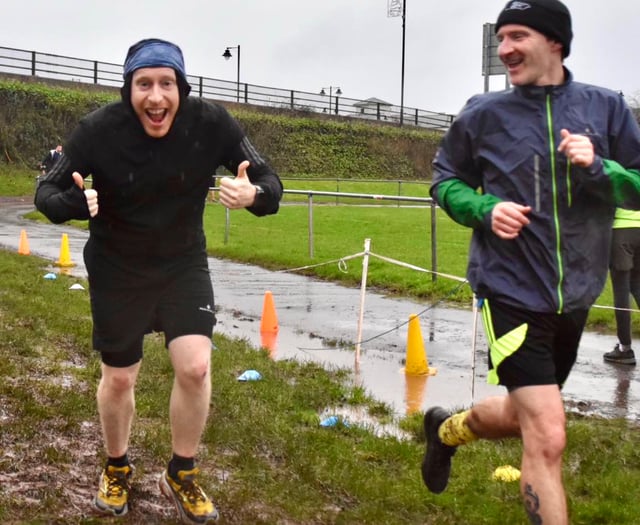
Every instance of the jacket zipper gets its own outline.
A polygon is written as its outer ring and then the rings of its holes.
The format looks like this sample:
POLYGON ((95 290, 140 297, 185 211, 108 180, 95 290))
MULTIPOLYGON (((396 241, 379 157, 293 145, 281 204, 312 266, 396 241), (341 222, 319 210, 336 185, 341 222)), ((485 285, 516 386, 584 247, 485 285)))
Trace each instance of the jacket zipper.
POLYGON ((547 92, 546 99, 547 123, 549 145, 550 161, 550 165, 552 177, 553 201, 553 206, 554 220, 556 239, 556 257, 558 270, 557 297, 558 303, 557 314, 562 313, 564 300, 563 299, 562 288, 564 277, 564 272, 561 251, 560 225, 558 207, 558 193, 556 167, 556 159, 555 142, 553 130, 553 123, 551 101, 551 95, 547 92))
POLYGON ((535 211, 539 213, 541 208, 540 197, 540 155, 536 154, 534 156, 534 180, 535 202, 535 211))

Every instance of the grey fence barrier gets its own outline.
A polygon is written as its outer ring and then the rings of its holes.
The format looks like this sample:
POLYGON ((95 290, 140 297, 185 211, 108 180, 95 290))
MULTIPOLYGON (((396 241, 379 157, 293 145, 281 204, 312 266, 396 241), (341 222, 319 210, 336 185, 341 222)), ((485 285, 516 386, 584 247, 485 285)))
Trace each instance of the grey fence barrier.
MULTIPOLYGON (((186 78, 192 87, 192 94, 200 97, 223 101, 251 104, 304 112, 317 113, 377 121, 400 125, 411 125, 436 130, 447 130, 453 120, 454 115, 395 105, 375 98, 363 99, 355 99, 332 93, 315 93, 284 89, 190 75, 186 78)), ((0 72, 10 74, 119 87, 122 83, 123 65, 0 46, 0 72)))

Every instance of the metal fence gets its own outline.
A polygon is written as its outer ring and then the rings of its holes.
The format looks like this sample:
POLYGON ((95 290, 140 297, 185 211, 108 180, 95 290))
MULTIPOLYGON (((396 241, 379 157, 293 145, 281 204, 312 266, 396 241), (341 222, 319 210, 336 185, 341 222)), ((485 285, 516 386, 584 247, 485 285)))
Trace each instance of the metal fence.
MULTIPOLYGON (((314 197, 331 197, 345 199, 353 199, 365 201, 391 201, 399 203, 409 203, 409 205, 429 207, 430 212, 429 227, 431 268, 433 283, 437 280, 438 271, 437 254, 437 219, 436 212, 438 207, 435 201, 429 197, 417 197, 397 195, 385 195, 361 193, 355 193, 309 190, 293 190, 283 189, 284 196, 291 195, 305 197, 307 202, 308 214, 307 230, 308 234, 308 254, 310 259, 314 259, 315 249, 314 218, 314 197)), ((231 216, 230 211, 227 207, 225 214, 224 245, 228 244, 229 240, 231 224, 231 216)), ((220 190, 216 178, 214 185, 210 187, 210 191, 214 193, 220 190)))
MULTIPOLYGON (((393 105, 377 99, 354 99, 331 93, 330 95, 269 87, 210 78, 199 76, 188 75, 187 79, 192 87, 192 95, 222 101, 243 103, 302 112, 318 113, 378 121, 399 125, 403 124, 438 130, 447 130, 455 115, 393 105)), ((123 65, 5 47, 0 47, 0 72, 4 73, 94 84, 113 87, 121 87, 123 65)))

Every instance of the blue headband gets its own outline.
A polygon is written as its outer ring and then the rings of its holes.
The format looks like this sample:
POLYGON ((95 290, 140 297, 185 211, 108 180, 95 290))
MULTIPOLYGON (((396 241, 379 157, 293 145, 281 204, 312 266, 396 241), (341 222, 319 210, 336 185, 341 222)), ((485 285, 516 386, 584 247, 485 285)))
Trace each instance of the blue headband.
POLYGON ((183 56, 179 47, 170 42, 158 39, 144 39, 131 46, 128 51, 124 66, 124 70, 123 77, 125 78, 131 73, 138 69, 146 67, 168 67, 173 68, 186 82, 186 74, 183 56))

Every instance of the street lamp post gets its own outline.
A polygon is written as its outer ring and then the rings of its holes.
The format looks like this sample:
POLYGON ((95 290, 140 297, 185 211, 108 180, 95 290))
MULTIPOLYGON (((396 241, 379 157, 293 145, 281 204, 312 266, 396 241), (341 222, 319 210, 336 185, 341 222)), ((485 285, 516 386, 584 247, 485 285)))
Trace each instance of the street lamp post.
POLYGON ((237 102, 241 101, 240 100, 240 45, 235 46, 227 46, 222 56, 226 59, 224 60, 229 60, 233 56, 231 52, 232 49, 237 49, 237 102))
POLYGON ((404 98, 405 64, 405 44, 406 22, 406 1, 408 0, 403 0, 402 11, 402 47, 401 70, 401 97, 400 120, 400 126, 404 125, 403 124, 404 118, 404 98))
POLYGON ((402 46, 401 69, 401 92, 400 113, 400 117, 399 121, 401 126, 403 125, 404 115, 404 106, 405 62, 405 46, 406 24, 406 4, 407 0, 388 0, 388 17, 402 17, 402 46))
POLYGON ((338 114, 338 100, 340 95, 342 95, 341 87, 328 86, 330 87, 325 87, 321 88, 320 95, 323 96, 327 95, 325 89, 329 89, 329 112, 331 112, 332 107, 333 93, 333 89, 336 89, 335 93, 336 97, 335 106, 335 114, 338 114))

